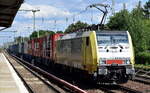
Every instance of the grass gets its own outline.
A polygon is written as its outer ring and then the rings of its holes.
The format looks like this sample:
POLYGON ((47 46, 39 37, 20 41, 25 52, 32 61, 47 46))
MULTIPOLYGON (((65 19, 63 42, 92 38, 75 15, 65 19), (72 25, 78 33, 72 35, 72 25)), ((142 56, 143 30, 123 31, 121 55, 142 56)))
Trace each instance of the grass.
POLYGON ((150 64, 144 65, 146 64, 135 64, 135 68, 139 69, 150 70, 150 64))

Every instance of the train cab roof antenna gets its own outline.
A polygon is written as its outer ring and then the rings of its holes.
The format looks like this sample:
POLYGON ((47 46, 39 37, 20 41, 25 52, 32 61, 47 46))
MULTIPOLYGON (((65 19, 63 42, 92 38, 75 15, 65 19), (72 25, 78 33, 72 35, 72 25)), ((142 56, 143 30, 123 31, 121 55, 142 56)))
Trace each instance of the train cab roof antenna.
POLYGON ((101 11, 102 13, 103 11, 103 16, 100 23, 100 26, 102 26, 105 18, 106 18, 108 12, 107 7, 111 7, 109 5, 103 4, 93 4, 91 5, 90 5, 86 8, 93 8, 93 7, 101 11), (104 10, 100 8, 101 7, 105 7, 104 8, 104 10), (100 7, 99 7, 99 6, 100 6, 100 7))

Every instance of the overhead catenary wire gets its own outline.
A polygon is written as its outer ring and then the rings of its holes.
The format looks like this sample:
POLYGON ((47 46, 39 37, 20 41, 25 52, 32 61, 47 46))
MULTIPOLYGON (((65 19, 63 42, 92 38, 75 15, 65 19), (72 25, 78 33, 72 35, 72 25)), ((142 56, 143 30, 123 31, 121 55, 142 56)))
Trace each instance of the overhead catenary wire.
POLYGON ((93 9, 91 12, 91 24, 93 24, 93 9))
MULTIPOLYGON (((73 22, 74 23, 76 19, 76 16, 81 15, 79 14, 85 13, 88 9, 89 8, 85 8, 85 9, 77 13, 72 15, 70 18, 72 18, 73 22)), ((68 19, 69 19, 69 18, 68 17, 68 19)))
MULTIPOLYGON (((71 17, 73 21, 74 24, 77 16, 82 14, 83 13, 87 12, 87 10, 94 7, 95 8, 99 10, 103 13, 105 14, 103 16, 100 24, 104 24, 102 23, 106 21, 106 18, 104 17, 106 17, 108 12, 107 7, 111 7, 109 5, 105 4, 94 4, 87 6, 85 9, 71 16, 71 17), (104 8, 105 10, 102 9, 97 6, 105 7, 104 8)), ((92 13, 91 22, 92 24, 93 22, 92 23, 93 20, 93 15, 92 13)), ((93 12, 93 11, 92 10, 92 12, 93 12)))

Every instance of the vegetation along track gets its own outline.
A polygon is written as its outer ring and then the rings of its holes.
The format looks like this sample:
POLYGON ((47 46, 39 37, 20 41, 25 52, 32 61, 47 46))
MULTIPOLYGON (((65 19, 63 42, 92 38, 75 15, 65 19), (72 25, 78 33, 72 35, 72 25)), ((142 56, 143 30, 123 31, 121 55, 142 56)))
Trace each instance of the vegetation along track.
POLYGON ((7 58, 17 73, 21 78, 24 83, 28 89, 30 93, 86 93, 86 92, 77 87, 66 82, 65 81, 58 78, 54 76, 46 75, 49 74, 45 72, 41 70, 41 71, 37 68, 33 66, 32 67, 29 63, 27 67, 27 64, 22 64, 25 62, 20 62, 20 60, 16 59, 16 57, 12 55, 13 56, 11 56, 6 53, 4 53, 7 58), (30 68, 29 66, 30 65, 30 68), (51 81, 53 82, 50 82, 51 81))

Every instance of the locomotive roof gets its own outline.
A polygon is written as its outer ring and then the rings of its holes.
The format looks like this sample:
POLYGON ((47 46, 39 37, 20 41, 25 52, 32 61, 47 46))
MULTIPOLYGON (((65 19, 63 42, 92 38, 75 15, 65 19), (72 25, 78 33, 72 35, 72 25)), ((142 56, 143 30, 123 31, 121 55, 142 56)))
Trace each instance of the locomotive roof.
MULTIPOLYGON (((89 36, 92 31, 87 31, 85 32, 76 32, 68 34, 66 34, 58 39, 58 40, 62 39, 60 40, 70 39, 74 38, 85 37, 89 36)), ((97 35, 98 34, 127 34, 127 31, 95 31, 97 35)))
POLYGON ((127 31, 96 31, 97 34, 127 34, 127 31))
POLYGON ((61 39, 62 40, 69 39, 82 37, 86 37, 90 35, 91 34, 89 33, 93 31, 87 31, 89 32, 76 32, 68 34, 66 34, 58 39, 58 40, 61 39))

